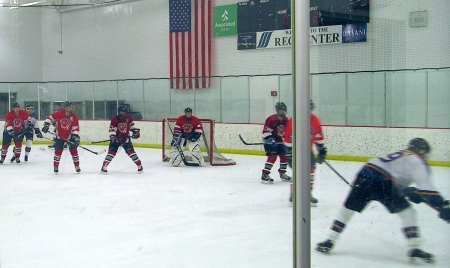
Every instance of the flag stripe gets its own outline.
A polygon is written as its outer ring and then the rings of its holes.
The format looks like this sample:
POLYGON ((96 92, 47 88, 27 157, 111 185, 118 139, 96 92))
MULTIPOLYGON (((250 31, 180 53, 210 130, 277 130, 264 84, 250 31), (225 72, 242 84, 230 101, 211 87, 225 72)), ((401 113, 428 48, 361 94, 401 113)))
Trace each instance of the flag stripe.
POLYGON ((212 0, 170 0, 170 36, 169 40, 170 46, 170 84, 171 88, 190 88, 205 88, 210 87, 211 59, 211 41, 212 35, 211 30, 212 16, 211 12, 212 6, 212 0), (186 12, 191 12, 189 17, 186 12))

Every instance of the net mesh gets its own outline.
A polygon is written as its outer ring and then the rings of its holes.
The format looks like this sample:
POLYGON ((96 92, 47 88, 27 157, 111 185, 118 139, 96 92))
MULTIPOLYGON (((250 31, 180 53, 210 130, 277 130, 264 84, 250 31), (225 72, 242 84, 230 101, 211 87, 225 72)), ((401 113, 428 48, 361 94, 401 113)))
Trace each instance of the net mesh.
MULTIPOLYGON (((216 146, 214 139, 214 120, 210 119, 200 119, 201 124, 203 129, 203 133, 201 137, 198 141, 199 146, 203 156, 205 162, 209 162, 213 166, 219 166, 234 165, 237 163, 233 160, 224 157, 216 146)), ((172 129, 173 131, 177 118, 165 118, 162 123, 162 160, 167 162, 170 158, 166 155, 172 150, 171 142, 173 137, 172 129)))

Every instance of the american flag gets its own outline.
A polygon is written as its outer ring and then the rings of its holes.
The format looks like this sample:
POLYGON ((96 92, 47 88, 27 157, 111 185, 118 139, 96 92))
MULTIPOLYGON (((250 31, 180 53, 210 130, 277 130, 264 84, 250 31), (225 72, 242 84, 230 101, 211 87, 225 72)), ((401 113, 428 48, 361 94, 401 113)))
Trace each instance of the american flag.
POLYGON ((170 10, 170 70, 171 88, 180 89, 207 88, 210 86, 211 65, 211 40, 212 36, 211 29, 212 17, 211 6, 212 8, 211 0, 169 0, 170 10))

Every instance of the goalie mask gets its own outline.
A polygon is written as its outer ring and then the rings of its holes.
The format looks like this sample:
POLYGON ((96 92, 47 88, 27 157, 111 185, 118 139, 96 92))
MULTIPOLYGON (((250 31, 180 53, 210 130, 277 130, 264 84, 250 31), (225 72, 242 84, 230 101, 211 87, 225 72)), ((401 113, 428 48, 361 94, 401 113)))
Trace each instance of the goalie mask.
POLYGON ((192 109, 189 107, 188 107, 184 110, 185 116, 185 118, 188 122, 191 118, 192 116, 192 109))

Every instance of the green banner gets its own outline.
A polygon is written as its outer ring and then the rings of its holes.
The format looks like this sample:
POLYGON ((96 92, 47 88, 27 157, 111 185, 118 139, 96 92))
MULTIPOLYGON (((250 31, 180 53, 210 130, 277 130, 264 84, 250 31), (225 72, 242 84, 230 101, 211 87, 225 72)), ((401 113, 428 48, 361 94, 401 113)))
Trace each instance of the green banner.
POLYGON ((237 4, 232 4, 234 5, 218 6, 214 7, 213 12, 213 36, 224 36, 237 35, 237 4))

